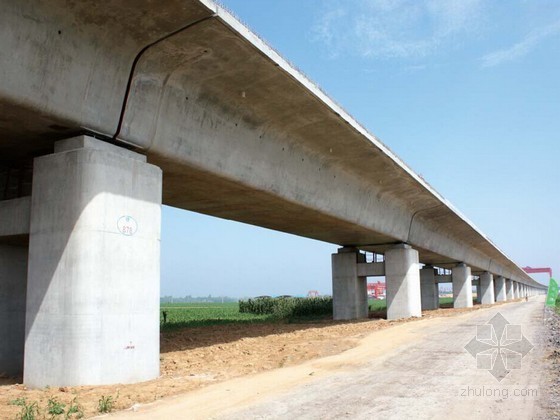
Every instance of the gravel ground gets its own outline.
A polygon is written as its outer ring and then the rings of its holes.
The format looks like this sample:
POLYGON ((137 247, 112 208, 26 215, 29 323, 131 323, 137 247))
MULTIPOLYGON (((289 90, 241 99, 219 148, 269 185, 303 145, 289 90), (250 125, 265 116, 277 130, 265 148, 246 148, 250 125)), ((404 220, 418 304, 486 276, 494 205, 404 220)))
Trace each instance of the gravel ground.
POLYGON ((560 316, 552 308, 545 308, 545 314, 546 334, 542 339, 547 355, 546 359, 547 367, 547 373, 544 378, 543 383, 546 394, 544 401, 546 415, 542 418, 560 420, 560 316))

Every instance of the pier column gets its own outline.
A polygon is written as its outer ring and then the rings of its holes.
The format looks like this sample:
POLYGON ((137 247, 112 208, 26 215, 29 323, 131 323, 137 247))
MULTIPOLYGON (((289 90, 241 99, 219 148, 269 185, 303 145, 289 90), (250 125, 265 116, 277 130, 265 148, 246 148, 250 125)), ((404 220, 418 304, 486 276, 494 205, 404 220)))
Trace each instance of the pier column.
POLYGON ((24 383, 31 387, 93 385, 120 383, 134 383, 159 377, 159 317, 160 239, 162 176, 160 169, 147 163, 144 156, 86 136, 56 142, 55 153, 34 159, 28 273, 24 383))
POLYGON ((454 308, 460 308, 471 307, 473 306, 472 287, 472 283, 471 268, 462 262, 452 269, 453 304, 454 308))
POLYGON ((481 295, 480 278, 475 285, 476 291, 476 296, 477 294, 476 301, 477 303, 481 303, 481 295))
POLYGON ((479 282, 479 287, 481 295, 480 300, 482 304, 495 304, 494 285, 494 281, 493 276, 490 272, 485 272, 480 275, 479 282))
POLYGON ((421 300, 422 310, 428 310, 437 309, 439 306, 439 298, 438 285, 435 279, 435 271, 434 267, 430 266, 426 266, 420 270, 421 294, 421 300))
POLYGON ((336 320, 346 320, 368 318, 367 278, 358 276, 358 268, 357 264, 365 262, 365 255, 361 253, 355 248, 346 247, 338 249, 338 253, 332 255, 333 319, 336 320))
POLYGON ((396 319, 414 317, 421 317, 421 298, 419 257, 418 252, 406 244, 402 244, 388 250, 385 255, 385 267, 387 302, 387 319, 396 319))
POLYGON ((501 276, 494 277, 495 297, 496 302, 502 302, 507 300, 506 295, 506 287, 505 278, 501 276))
POLYGON ((514 298, 513 285, 513 281, 508 279, 506 279, 506 292, 507 300, 513 300, 514 298))

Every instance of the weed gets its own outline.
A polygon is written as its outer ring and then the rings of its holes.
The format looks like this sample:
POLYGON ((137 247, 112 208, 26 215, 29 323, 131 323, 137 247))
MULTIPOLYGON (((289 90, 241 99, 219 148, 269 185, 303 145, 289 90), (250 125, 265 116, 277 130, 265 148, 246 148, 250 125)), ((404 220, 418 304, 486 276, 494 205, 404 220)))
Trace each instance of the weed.
POLYGON ((22 406, 24 406, 26 403, 26 399, 24 398, 18 398, 9 402, 9 405, 22 406))
POLYGON ((11 405, 21 406, 21 411, 16 419, 20 420, 36 420, 39 411, 37 402, 29 403, 27 402, 26 398, 18 398, 18 399, 11 401, 10 404, 11 405))
POLYGON ((108 413, 112 411, 115 402, 112 396, 103 396, 99 399, 98 404, 98 412, 101 413, 108 413))
POLYGON ((66 413, 65 419, 70 419, 74 418, 79 419, 83 418, 84 414, 82 409, 78 403, 77 402, 77 398, 74 398, 71 402, 66 413))
POLYGON ((56 417, 65 413, 65 404, 64 404, 59 401, 54 397, 50 397, 48 401, 47 408, 47 414, 51 416, 50 419, 55 419, 56 417))

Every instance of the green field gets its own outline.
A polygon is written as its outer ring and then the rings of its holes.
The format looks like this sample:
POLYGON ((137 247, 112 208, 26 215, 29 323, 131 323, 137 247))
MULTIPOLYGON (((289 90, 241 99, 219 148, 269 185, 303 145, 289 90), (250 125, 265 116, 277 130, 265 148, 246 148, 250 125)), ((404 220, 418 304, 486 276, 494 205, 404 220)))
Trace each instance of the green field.
POLYGON ((369 299, 368 302, 369 307, 371 311, 386 310, 386 300, 369 299))
POLYGON ((179 328, 210 325, 234 323, 249 323, 269 321, 273 319, 271 315, 257 315, 239 312, 239 306, 236 301, 231 303, 179 303, 175 304, 167 303, 161 305, 160 314, 160 318, 162 325, 162 330, 170 330, 179 328), (163 312, 167 311, 167 322, 163 324, 163 312))
MULTIPOLYGON (((273 322, 278 320, 272 315, 257 315, 249 313, 239 313, 239 306, 237 302, 230 303, 167 303, 161 304, 160 314, 161 326, 161 331, 168 331, 186 327, 192 327, 234 323, 238 324, 264 322, 273 322), (163 311, 167 311, 167 322, 163 324, 163 311)), ((370 299, 368 303, 372 312, 374 317, 382 317, 386 308, 386 300, 380 300, 370 299)), ((447 307, 452 304, 453 298, 440 298, 440 305, 447 307)))
POLYGON ((453 305, 453 298, 451 297, 442 297, 444 298, 439 298, 440 307, 452 307, 453 305))

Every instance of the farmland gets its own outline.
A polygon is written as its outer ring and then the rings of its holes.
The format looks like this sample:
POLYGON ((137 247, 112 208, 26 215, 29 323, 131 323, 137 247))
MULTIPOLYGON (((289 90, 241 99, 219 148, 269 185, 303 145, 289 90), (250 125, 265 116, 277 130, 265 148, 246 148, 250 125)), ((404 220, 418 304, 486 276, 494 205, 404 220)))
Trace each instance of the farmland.
POLYGON ((225 324, 234 323, 242 324, 269 321, 273 319, 272 315, 258 315, 247 313, 239 313, 239 305, 236 301, 229 303, 166 303, 161 305, 160 316, 162 323, 161 327, 162 331, 173 330, 178 328, 225 324), (167 322, 163 324, 163 314, 164 310, 167 314, 167 322))
MULTIPOLYGON (((279 322, 279 317, 275 314, 257 314, 246 312, 242 314, 239 310, 239 302, 229 302, 227 303, 162 303, 160 311, 161 330, 165 332, 187 327, 198 327, 225 324, 240 324, 270 322, 279 322), (163 312, 167 312, 166 323, 163 322, 163 312)), ((385 309, 385 301, 371 301, 374 302, 381 302, 381 305, 375 304, 375 309, 385 309)), ((321 316, 321 318, 332 318, 329 316, 321 316)), ((284 320, 294 321, 294 318, 284 320)))
MULTIPOLYGON (((161 327, 162 331, 169 331, 187 327, 196 327, 225 324, 238 324, 271 322, 277 322, 278 318, 272 314, 267 314, 261 315, 250 313, 240 313, 238 302, 229 302, 227 303, 162 303, 160 311, 161 327), (163 323, 163 314, 164 310, 167 314, 167 322, 163 323)), ((371 316, 381 318, 385 316, 386 304, 386 300, 378 300, 370 299, 369 304, 371 316)), ((440 304, 445 307, 449 307, 452 302, 452 298, 440 298, 440 304)))

